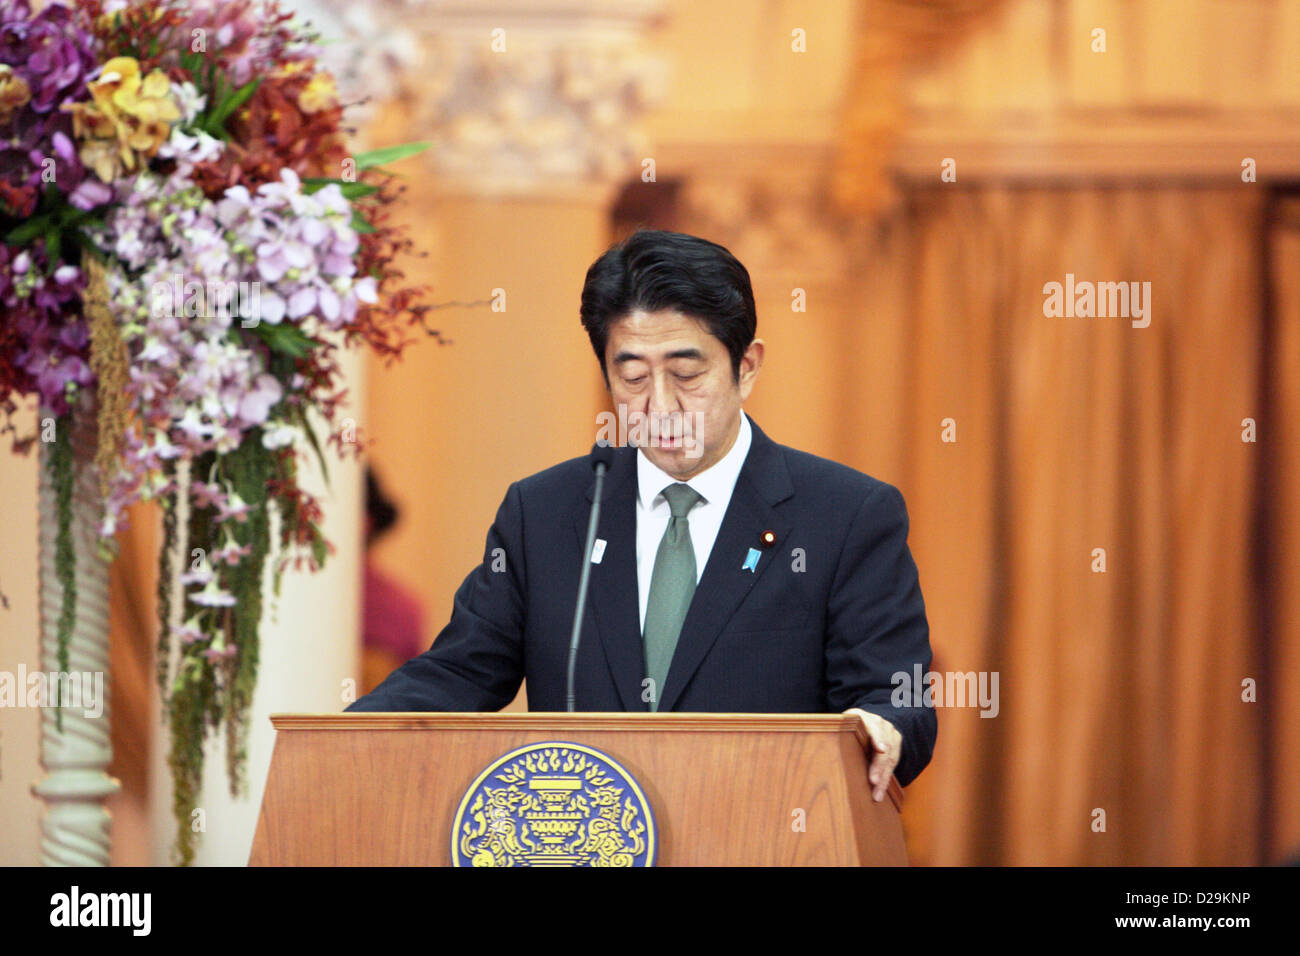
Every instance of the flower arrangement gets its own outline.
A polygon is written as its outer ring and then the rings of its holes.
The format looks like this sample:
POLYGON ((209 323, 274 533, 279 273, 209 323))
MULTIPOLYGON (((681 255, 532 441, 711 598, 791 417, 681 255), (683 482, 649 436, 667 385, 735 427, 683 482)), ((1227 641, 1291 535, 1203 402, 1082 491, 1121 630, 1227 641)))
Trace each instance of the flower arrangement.
MULTIPOLYGON (((38 437, 19 435, 11 420, 16 396, 37 396, 58 437, 69 435, 74 414, 92 415, 98 439, 94 452, 103 503, 100 537, 106 557, 130 504, 153 499, 163 506, 158 679, 171 732, 178 861, 192 862, 195 838, 188 824, 201 782, 205 740, 225 728, 231 793, 243 793, 248 713, 256 679, 264 570, 271 569, 275 594, 286 567, 318 569, 332 549, 321 532, 321 505, 299 482, 301 436, 325 467, 324 448, 355 456, 364 445, 340 419, 339 348, 363 343, 389 359, 398 356, 428 307, 394 264, 412 245, 387 219, 404 189, 379 166, 427 148, 415 143, 353 156, 347 152, 340 99, 330 75, 317 67, 315 38, 269 0, 70 0, 33 9, 27 0, 0 0, 0 407, 16 450, 26 453, 38 437), (173 616, 171 593, 178 577, 186 607, 173 616), (196 558, 184 568, 173 566, 177 552, 196 558)), ((60 506, 57 556, 64 603, 58 629, 62 668, 76 610, 69 505, 75 466, 71 441, 55 440, 47 458, 60 506)))

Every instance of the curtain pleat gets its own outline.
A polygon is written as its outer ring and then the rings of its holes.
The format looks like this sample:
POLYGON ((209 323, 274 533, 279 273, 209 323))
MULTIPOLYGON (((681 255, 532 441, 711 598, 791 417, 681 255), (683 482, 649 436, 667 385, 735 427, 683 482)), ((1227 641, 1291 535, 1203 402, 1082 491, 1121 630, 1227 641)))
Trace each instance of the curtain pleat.
POLYGON ((866 431, 860 457, 895 464, 911 517, 911 540, 922 574, 938 671, 998 673, 998 715, 982 717, 978 706, 943 708, 934 764, 909 791, 908 824, 917 861, 941 864, 1239 864, 1261 862, 1266 762, 1263 710, 1242 700, 1242 680, 1256 673, 1265 639, 1259 614, 1256 509, 1261 445, 1242 441, 1242 418, 1259 416, 1266 303, 1261 269, 1265 190, 1235 189, 986 185, 978 188, 916 188, 875 245, 858 286, 862 310, 878 328, 849 335, 875 347, 860 354, 863 387, 840 396, 854 421, 884 413, 897 419, 866 431), (1127 317, 1045 317, 1043 284, 1065 281, 1068 272, 1079 282, 1150 282, 1150 326, 1136 329, 1127 317), (942 422, 955 422, 956 442, 942 441, 942 422))

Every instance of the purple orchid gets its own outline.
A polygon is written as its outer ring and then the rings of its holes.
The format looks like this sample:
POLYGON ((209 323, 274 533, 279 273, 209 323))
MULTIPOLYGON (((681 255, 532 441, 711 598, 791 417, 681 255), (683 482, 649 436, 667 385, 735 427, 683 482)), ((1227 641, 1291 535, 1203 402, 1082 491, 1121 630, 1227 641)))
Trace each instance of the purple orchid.
POLYGON ((193 481, 190 485, 190 496, 195 506, 201 508, 220 508, 225 506, 226 495, 223 489, 217 484, 200 481, 193 481))
POLYGON ((79 14, 61 2, 50 2, 33 16, 28 0, 5 0, 0 5, 0 63, 28 88, 30 98, 12 112, 6 136, 0 137, 0 180, 5 184, 4 203, 12 214, 30 216, 44 187, 48 163, 52 161, 58 188, 76 199, 77 208, 91 209, 105 193, 94 187, 79 189, 88 175, 72 144, 73 123, 71 115, 58 109, 62 104, 89 99, 87 81, 96 75, 98 68, 92 37, 78 21, 79 14))
POLYGON ((188 597, 191 602, 207 607, 227 607, 235 605, 237 601, 234 595, 220 588, 215 579, 209 581, 202 591, 195 593, 191 593, 188 597))
POLYGON ((193 644, 205 638, 205 634, 199 625, 197 617, 191 617, 181 626, 172 629, 172 633, 184 645, 193 644))

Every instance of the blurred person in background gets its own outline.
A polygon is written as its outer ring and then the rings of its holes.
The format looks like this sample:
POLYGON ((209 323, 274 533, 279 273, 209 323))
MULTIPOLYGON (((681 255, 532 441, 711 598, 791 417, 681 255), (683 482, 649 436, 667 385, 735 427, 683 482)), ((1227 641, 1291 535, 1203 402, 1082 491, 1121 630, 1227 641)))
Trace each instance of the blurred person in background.
POLYGON ((365 535, 366 552, 363 575, 362 628, 363 645, 362 692, 367 694, 392 671, 428 648, 424 638, 424 613, 418 599, 400 583, 380 570, 372 558, 371 546, 393 528, 400 515, 398 508, 386 494, 372 470, 366 468, 366 512, 365 535))

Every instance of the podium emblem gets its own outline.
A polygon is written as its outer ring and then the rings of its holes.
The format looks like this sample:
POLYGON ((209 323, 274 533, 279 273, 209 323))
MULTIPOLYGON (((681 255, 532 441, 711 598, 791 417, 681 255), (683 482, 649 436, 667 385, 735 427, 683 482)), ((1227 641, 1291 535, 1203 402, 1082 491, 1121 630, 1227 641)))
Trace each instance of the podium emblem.
POLYGON ((652 866, 657 848, 654 820, 645 794, 627 771, 607 755, 584 745, 552 741, 530 744, 503 755, 486 768, 468 789, 455 814, 451 844, 453 866, 652 866))

